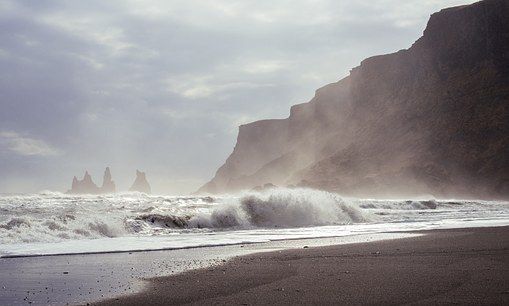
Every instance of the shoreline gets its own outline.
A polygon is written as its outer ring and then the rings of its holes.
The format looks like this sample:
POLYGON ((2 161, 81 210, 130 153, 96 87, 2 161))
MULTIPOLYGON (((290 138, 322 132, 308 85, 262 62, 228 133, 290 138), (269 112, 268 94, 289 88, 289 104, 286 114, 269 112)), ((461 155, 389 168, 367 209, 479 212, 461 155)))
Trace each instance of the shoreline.
MULTIPOLYGON (((186 300, 175 300, 178 295, 172 294, 171 298, 161 296, 160 292, 171 292, 176 289, 168 284, 176 283, 185 284, 191 287, 180 287, 177 293, 189 292, 199 280, 216 277, 207 288, 221 289, 215 286, 223 281, 222 296, 232 296, 230 282, 239 283, 246 281, 263 284, 267 279, 275 282, 275 277, 289 272, 277 266, 277 262, 286 261, 319 252, 325 253, 313 259, 312 264, 318 263, 323 264, 323 258, 338 258, 356 249, 360 250, 357 255, 377 245, 419 243, 434 240, 426 237, 447 237, 453 241, 473 233, 481 235, 494 236, 486 232, 497 232, 500 238, 500 244, 486 244, 484 248, 478 248, 479 240, 466 242, 463 248, 479 251, 503 247, 506 256, 509 260, 509 226, 497 226, 493 227, 476 227, 406 231, 367 234, 363 233, 347 236, 328 238, 310 238, 274 241, 260 243, 152 251, 39 256, 0 258, 0 304, 13 305, 48 305, 84 305, 88 304, 107 305, 127 304, 135 305, 140 297, 148 303, 157 305, 159 299, 177 304, 190 302, 186 300), (240 279, 234 279, 229 271, 233 269, 243 271, 240 279), (256 277, 252 280, 252 275, 266 275, 261 279, 256 277), (265 269, 274 266, 274 271, 265 269)), ((365 254, 377 259, 380 254, 391 254, 381 249, 365 254)), ((505 273, 502 283, 509 279, 507 259, 501 270, 505 273)), ((253 304, 248 298, 233 302, 253 304)), ((208 304, 210 300, 203 301, 190 301, 199 304, 208 304)), ((284 301, 273 300, 266 303, 284 303, 284 301)), ((201 294, 202 287, 191 295, 201 294)), ((507 296, 509 298, 509 288, 504 288, 507 296)), ((270 290, 259 294, 273 294, 270 290)), ((354 256, 347 260, 359 260, 354 256)), ((309 266, 310 262, 304 262, 303 266, 309 266)), ((217 294, 217 290, 207 294, 217 294)), ((331 285, 337 280, 331 279, 331 285)), ((442 246, 441 251, 448 249, 442 246)), ((422 255, 415 253, 417 258, 422 255)), ((307 287, 305 281, 302 286, 307 287)))
POLYGON ((237 257, 215 266, 192 270, 175 275, 150 278, 142 291, 95 303, 95 305, 130 305, 145 304, 149 305, 208 304, 239 304, 256 305, 279 304, 389 304, 402 303, 425 304, 482 304, 507 305, 509 301, 509 226, 453 229, 440 229, 412 232, 421 236, 415 237, 359 243, 262 252, 237 257))
MULTIPOLYGON (((508 214, 501 218, 480 219, 444 219, 439 221, 425 220, 406 223, 390 222, 358 223, 339 225, 296 228, 286 228, 286 232, 281 232, 276 227, 275 232, 262 232, 255 236, 244 233, 230 238, 227 234, 244 232, 243 230, 235 231, 216 231, 216 235, 208 236, 209 240, 197 244, 193 239, 207 237, 200 233, 172 236, 141 237, 125 236, 110 238, 104 238, 60 241, 50 243, 42 242, 0 245, 0 259, 15 258, 92 255, 111 254, 138 253, 221 247, 244 245, 277 244, 286 241, 337 239, 349 236, 408 233, 424 230, 487 227, 509 226, 509 219, 508 214), (301 230, 296 233, 291 233, 293 229, 301 230), (324 230, 318 234, 315 229, 324 230)), ((330 244, 343 244, 343 242, 330 244)))
MULTIPOLYGON (((341 236, 329 236, 294 238, 284 238, 258 242, 251 242, 249 241, 245 242, 218 244, 206 245, 162 248, 146 249, 123 250, 103 251, 83 252, 77 253, 71 252, 67 253, 33 254, 13 254, 1 255, 0 259, 28 258, 45 257, 72 256, 92 255, 123 254, 141 253, 150 252, 160 252, 184 250, 213 248, 230 247, 271 244, 278 244, 282 242, 324 240, 331 240, 340 239, 348 237, 369 236, 373 236, 387 234, 402 234, 402 235, 415 233, 417 231, 388 231, 386 232, 360 233, 341 236)), ((400 239, 398 238, 386 238, 389 239, 400 239)))
POLYGON ((110 298, 116 298, 131 294, 142 292, 148 284, 147 279, 184 273, 188 271, 217 266, 235 257, 258 253, 285 250, 291 248, 315 247, 339 244, 359 243, 387 239, 396 239, 416 235, 407 233, 361 233, 354 235, 324 238, 312 238, 289 240, 283 240, 255 243, 155 251, 124 252, 81 254, 9 257, 0 258, 0 305, 67 305, 82 305, 110 298))

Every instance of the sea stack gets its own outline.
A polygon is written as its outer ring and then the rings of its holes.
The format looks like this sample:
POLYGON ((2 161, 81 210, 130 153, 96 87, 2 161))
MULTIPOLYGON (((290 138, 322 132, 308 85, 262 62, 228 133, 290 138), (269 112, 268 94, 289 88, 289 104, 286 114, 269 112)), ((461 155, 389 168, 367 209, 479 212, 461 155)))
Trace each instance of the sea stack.
POLYGON ((110 168, 108 167, 106 167, 103 178, 103 184, 101 188, 101 193, 113 193, 116 191, 116 187, 111 175, 110 168))
POLYGON ((151 192, 151 188, 146 178, 146 176, 145 172, 142 172, 138 170, 136 170, 136 178, 133 184, 129 190, 130 191, 135 191, 142 192, 148 194, 152 193, 151 192))
POLYGON ((71 189, 66 192, 72 194, 92 194, 113 193, 116 191, 116 187, 111 175, 110 168, 106 167, 103 178, 103 183, 101 187, 99 187, 94 183, 90 174, 86 171, 82 180, 77 179, 74 175, 71 189))
POLYGON ((71 190, 68 190, 67 193, 76 194, 96 194, 100 192, 100 188, 93 182, 91 177, 87 170, 86 171, 82 180, 79 180, 74 176, 71 190))

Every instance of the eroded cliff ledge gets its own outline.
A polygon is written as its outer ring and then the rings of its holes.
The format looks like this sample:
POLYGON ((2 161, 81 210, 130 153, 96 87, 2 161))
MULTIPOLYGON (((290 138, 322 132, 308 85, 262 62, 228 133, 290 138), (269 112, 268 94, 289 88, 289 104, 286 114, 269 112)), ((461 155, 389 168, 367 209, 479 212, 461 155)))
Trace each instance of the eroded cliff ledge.
POLYGON ((234 150, 212 180, 201 188, 199 192, 219 193, 251 188, 268 183, 279 185, 302 185, 334 191, 347 195, 366 196, 407 196, 427 194, 442 197, 509 198, 509 0, 485 0, 471 5, 445 9, 432 15, 422 37, 406 50, 366 59, 345 78, 318 90, 310 102, 293 106, 287 119, 259 121, 241 126, 234 150))

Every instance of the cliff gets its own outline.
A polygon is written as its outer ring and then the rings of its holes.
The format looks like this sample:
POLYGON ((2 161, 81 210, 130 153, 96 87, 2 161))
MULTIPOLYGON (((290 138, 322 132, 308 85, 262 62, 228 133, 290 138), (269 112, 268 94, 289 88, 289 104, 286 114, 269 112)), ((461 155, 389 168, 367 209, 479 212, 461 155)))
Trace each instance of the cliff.
POLYGON ((279 185, 303 185, 358 196, 407 196, 429 194, 440 197, 509 198, 509 88, 509 0, 486 0, 470 5, 445 9, 432 15, 422 36, 409 49, 366 59, 344 79, 317 90, 315 96, 310 102, 293 106, 287 119, 258 121, 240 127, 236 145, 233 152, 211 181, 202 187, 199 192, 226 192, 251 188, 268 183, 279 185))

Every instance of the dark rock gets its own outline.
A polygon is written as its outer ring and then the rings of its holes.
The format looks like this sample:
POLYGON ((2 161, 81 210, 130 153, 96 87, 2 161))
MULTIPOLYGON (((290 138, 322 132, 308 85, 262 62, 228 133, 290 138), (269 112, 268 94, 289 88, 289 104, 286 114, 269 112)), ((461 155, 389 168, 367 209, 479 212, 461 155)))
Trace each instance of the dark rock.
POLYGON ((363 61, 360 66, 352 69, 348 77, 317 90, 314 98, 310 102, 292 106, 288 119, 264 120, 240 126, 234 150, 212 180, 201 188, 199 192, 217 193, 249 189, 269 182, 284 186, 289 184, 323 189, 356 196, 394 196, 429 195, 443 197, 509 198, 509 91, 509 0, 486 0, 474 4, 446 9, 432 15, 422 37, 408 49, 391 54, 371 57, 363 61))

